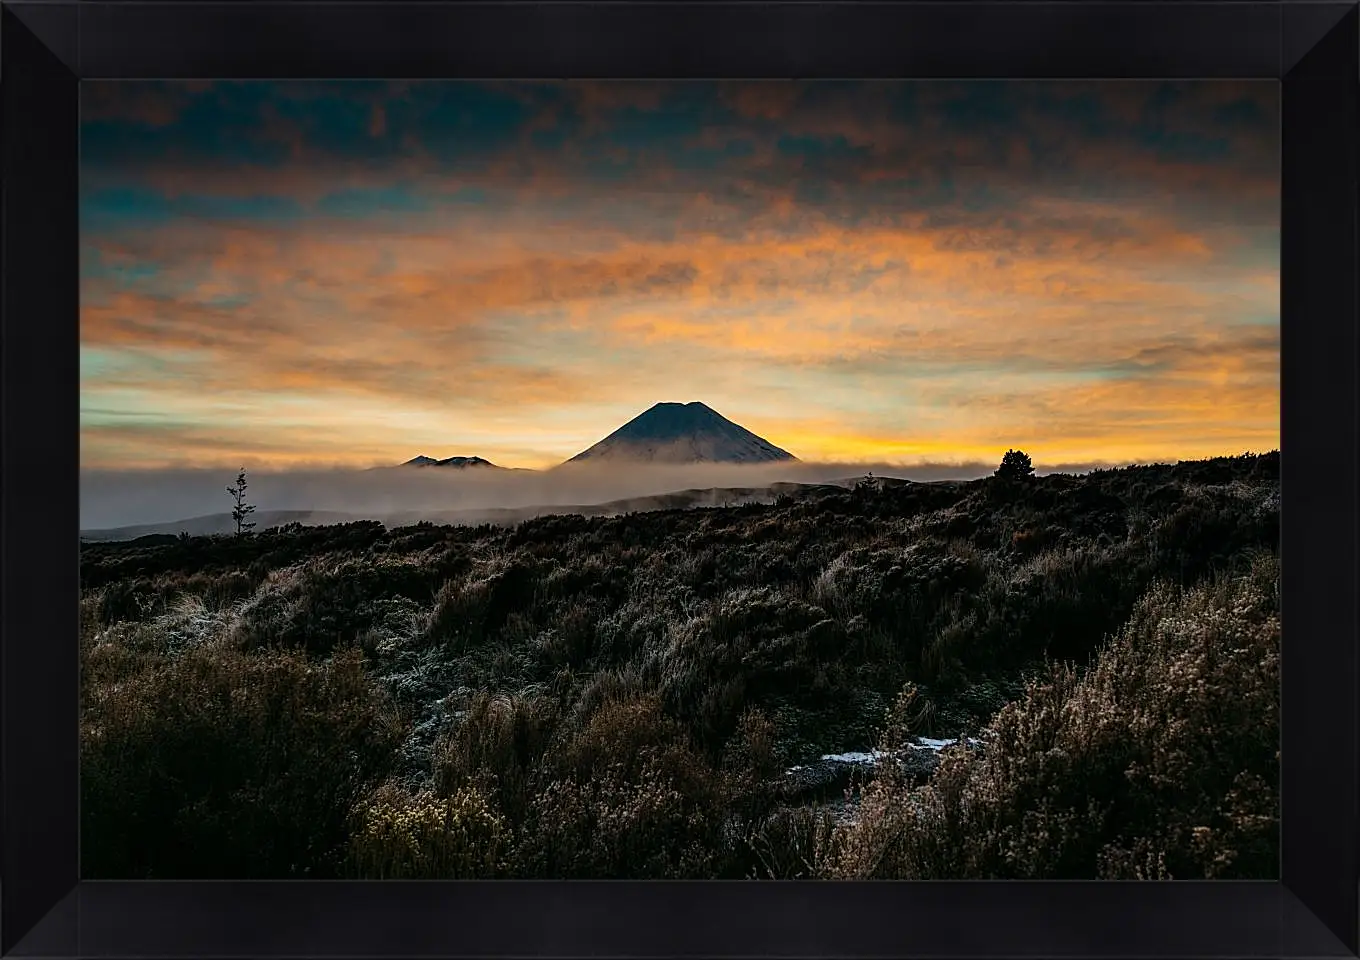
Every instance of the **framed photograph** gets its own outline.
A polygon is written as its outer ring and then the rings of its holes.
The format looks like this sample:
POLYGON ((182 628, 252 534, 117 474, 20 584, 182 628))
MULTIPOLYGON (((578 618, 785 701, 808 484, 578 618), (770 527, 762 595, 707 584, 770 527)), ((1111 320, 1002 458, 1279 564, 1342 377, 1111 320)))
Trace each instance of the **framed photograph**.
POLYGON ((1026 956, 1353 957, 1360 955, 1358 623, 1360 522, 1360 3, 140 3, 0 2, 0 365, 3 855, 0 859, 0 954, 28 957, 1026 956))

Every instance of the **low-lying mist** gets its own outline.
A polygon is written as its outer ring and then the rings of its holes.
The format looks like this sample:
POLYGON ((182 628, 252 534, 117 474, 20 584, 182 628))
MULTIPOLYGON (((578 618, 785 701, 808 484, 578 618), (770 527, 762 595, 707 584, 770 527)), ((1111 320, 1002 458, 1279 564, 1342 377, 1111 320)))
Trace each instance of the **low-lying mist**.
MULTIPOLYGON (((302 470, 249 472, 247 501, 257 506, 257 516, 280 512, 321 512, 347 515, 351 519, 416 521, 422 514, 433 520, 455 520, 448 514, 540 507, 588 506, 696 489, 763 488, 776 483, 824 483, 850 480, 867 474, 919 481, 978 478, 992 473, 994 464, 787 463, 658 465, 573 463, 544 471, 405 466, 360 470, 302 470)), ((164 523, 230 512, 232 502, 225 489, 236 479, 232 470, 183 469, 151 471, 86 470, 81 473, 80 529, 95 530, 164 523)), ((1084 472, 1095 465, 1058 465, 1052 472, 1084 472)))

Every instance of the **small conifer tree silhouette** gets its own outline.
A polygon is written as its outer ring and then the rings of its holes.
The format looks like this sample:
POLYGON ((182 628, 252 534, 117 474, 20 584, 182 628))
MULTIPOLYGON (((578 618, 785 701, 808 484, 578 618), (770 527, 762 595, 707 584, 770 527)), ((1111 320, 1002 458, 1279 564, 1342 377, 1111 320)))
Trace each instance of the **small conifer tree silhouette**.
POLYGON ((247 520, 255 510, 255 505, 247 503, 245 498, 247 486, 246 473, 243 467, 238 474, 235 485, 227 487, 227 492, 233 497, 234 503, 232 517, 236 525, 236 535, 241 536, 248 532, 256 525, 254 521, 247 520))
POLYGON ((1000 465, 995 474, 998 477, 1011 480, 1018 480, 1027 478, 1033 474, 1034 470, 1030 457, 1022 451, 1009 449, 1003 457, 1000 465))
POLYGON ((853 490, 858 493, 875 492, 879 487, 879 483, 873 475, 871 470, 866 475, 858 480, 854 485, 853 490))

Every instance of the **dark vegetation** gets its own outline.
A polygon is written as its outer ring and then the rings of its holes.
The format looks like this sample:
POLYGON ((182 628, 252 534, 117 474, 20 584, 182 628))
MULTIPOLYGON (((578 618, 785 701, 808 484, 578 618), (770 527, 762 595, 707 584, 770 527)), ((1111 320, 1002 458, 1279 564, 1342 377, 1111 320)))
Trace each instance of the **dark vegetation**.
POLYGON ((255 510, 255 505, 247 503, 246 494, 248 487, 245 468, 239 472, 234 486, 227 487, 227 493, 232 498, 233 506, 231 513, 232 520, 235 525, 235 532, 237 536, 245 535, 256 526, 255 522, 248 519, 255 510))
POLYGON ((292 527, 235 537, 157 538, 82 546, 83 870, 86 877, 1276 877, 1278 674, 1278 454, 1273 454, 1035 478, 1018 465, 983 481, 929 484, 874 482, 782 495, 776 504, 600 517, 552 516, 508 527, 292 527), (784 771, 828 753, 879 746, 886 757, 845 802, 824 806, 791 788, 784 771), (901 744, 916 736, 963 737, 924 784, 895 761, 901 744))
POLYGON ((1022 480, 1034 474, 1031 458, 1023 452, 1011 449, 1004 455, 995 476, 1005 479, 1014 480, 1022 480))

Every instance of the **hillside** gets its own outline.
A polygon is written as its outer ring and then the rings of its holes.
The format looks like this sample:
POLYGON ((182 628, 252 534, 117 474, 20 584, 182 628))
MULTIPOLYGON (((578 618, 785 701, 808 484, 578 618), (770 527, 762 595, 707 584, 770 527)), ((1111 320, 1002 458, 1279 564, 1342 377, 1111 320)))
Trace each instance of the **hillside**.
POLYGON ((556 877, 934 876, 1133 877, 1154 861, 1171 876, 1273 877, 1277 644, 1278 454, 1005 481, 862 485, 723 508, 658 510, 613 517, 549 516, 510 526, 290 527, 239 538, 84 544, 81 554, 85 853, 91 876, 489 876, 556 877), (1045 830, 1052 850, 1007 860, 997 844, 1023 849, 1045 830), (911 798, 926 780, 952 786, 939 802, 911 798), (1058 742, 1071 760, 1055 782, 1056 760, 1036 761, 1058 742), (1191 828, 1211 827, 1217 846, 1192 843, 1191 828), (1176 790, 1161 794, 1157 771, 1176 771, 1176 790), (841 789, 873 779, 846 804, 841 789), (1183 686, 1211 669, 1213 684, 1183 686))
MULTIPOLYGON (((223 512, 162 523, 139 524, 114 528, 80 530, 79 536, 84 541, 127 541, 148 536, 167 535, 212 536, 234 533, 235 523, 230 512, 223 512)), ((352 522, 356 518, 348 514, 332 511, 261 511, 252 515, 256 528, 261 531, 295 523, 318 525, 352 522)))

